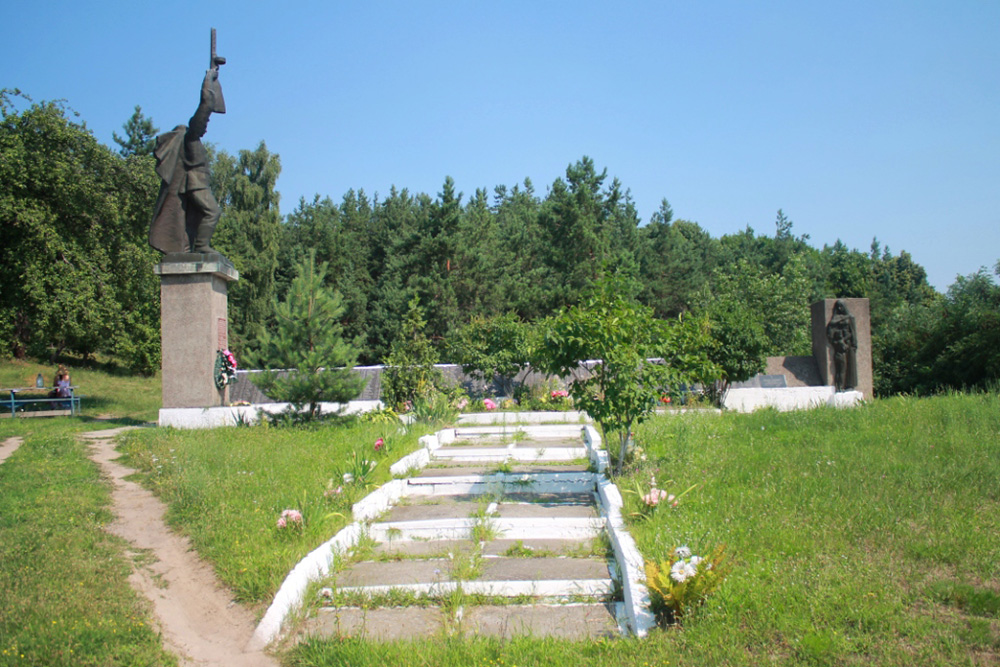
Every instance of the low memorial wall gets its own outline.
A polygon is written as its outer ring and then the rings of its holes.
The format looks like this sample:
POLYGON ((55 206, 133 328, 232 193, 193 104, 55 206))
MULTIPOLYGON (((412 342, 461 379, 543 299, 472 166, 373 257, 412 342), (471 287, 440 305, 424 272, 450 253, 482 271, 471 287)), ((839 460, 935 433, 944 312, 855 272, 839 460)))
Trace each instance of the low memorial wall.
MULTIPOLYGON (((251 424, 258 422, 261 416, 261 412, 269 414, 278 414, 288 409, 290 403, 266 403, 264 404, 222 407, 196 408, 162 408, 159 413, 159 426, 186 429, 216 428, 226 426, 234 426, 242 423, 251 424)), ((383 404, 378 400, 349 401, 346 405, 337 403, 321 403, 322 414, 338 413, 343 408, 343 414, 358 414, 382 408, 383 404)))

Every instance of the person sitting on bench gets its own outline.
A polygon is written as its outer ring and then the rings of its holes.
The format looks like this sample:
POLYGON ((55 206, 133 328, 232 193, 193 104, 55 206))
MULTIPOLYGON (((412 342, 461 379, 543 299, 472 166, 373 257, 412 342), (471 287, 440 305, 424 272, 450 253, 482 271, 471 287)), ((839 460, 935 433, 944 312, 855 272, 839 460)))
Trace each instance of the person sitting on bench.
MULTIPOLYGON (((54 381, 54 388, 49 394, 49 398, 69 398, 72 396, 70 374, 64 365, 59 365, 54 381)), ((53 402, 53 408, 58 409, 71 409, 70 403, 62 402, 57 403, 53 402)))

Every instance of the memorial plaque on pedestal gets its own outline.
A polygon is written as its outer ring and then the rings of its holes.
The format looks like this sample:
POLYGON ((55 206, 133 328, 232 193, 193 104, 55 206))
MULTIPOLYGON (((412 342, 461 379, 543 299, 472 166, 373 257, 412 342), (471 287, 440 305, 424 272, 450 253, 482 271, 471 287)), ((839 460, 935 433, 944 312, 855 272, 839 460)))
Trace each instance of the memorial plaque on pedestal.
POLYGON ((788 387, 786 377, 783 375, 760 375, 759 378, 761 388, 784 388, 788 387))

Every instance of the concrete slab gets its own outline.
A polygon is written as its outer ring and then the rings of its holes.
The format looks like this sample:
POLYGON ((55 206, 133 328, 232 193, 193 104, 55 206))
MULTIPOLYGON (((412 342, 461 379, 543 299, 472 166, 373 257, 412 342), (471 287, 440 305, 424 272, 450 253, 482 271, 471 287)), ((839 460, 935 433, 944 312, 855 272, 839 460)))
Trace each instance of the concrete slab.
POLYGON ((595 579, 609 578, 607 563, 600 559, 550 557, 546 558, 516 558, 501 557, 484 559, 480 581, 530 581, 553 580, 595 579))
POLYGON ((521 605, 475 606, 465 608, 459 628, 460 632, 479 635, 507 638, 524 635, 582 640, 604 637, 616 637, 620 634, 613 610, 606 604, 569 604, 565 605, 521 605))
POLYGON ((468 518, 477 512, 481 505, 478 501, 462 500, 455 500, 455 496, 438 496, 432 498, 439 502, 429 503, 424 502, 408 505, 396 505, 390 511, 387 520, 392 522, 436 519, 459 518, 468 518))
POLYGON ((498 556, 507 555, 512 548, 519 551, 525 550, 543 555, 552 555, 559 556, 592 552, 593 540, 585 539, 527 539, 523 540, 507 539, 498 539, 483 544, 483 556, 498 556))
POLYGON ((412 558, 447 558, 447 553, 460 554, 466 554, 478 549, 478 544, 470 540, 430 540, 428 541, 395 541, 379 543, 374 550, 375 555, 383 555, 387 557, 412 558))
POLYGON ((453 477, 491 474, 497 472, 497 463, 488 463, 480 465, 471 465, 467 462, 463 461, 449 462, 445 465, 435 466, 422 469, 415 477, 419 478, 434 477, 453 477))
POLYGON ((449 580, 451 560, 443 559, 387 561, 366 561, 354 564, 338 574, 336 578, 337 587, 386 586, 403 586, 413 584, 430 584, 449 580))
POLYGON ((553 502, 537 503, 527 503, 509 502, 505 500, 497 505, 498 515, 503 518, 533 518, 588 517, 597 518, 599 514, 593 504, 577 504, 553 502))
MULTIPOLYGON (((583 540, 595 537, 604 531, 605 523, 603 519, 584 517, 567 517, 505 518, 497 517, 492 520, 492 525, 498 536, 516 540, 550 538, 583 540)), ((387 542, 391 539, 402 541, 415 540, 459 540, 470 539, 476 520, 466 518, 374 523, 369 528, 369 534, 374 540, 387 542)))
MULTIPOLYGON (((420 470, 414 477, 441 477, 492 474, 498 472, 501 461, 491 461, 477 465, 470 461, 458 460, 438 459, 431 465, 420 470)), ((520 464, 513 461, 506 464, 512 473, 521 474, 574 473, 580 473, 589 471, 589 463, 572 463, 564 464, 556 463, 520 464)))
POLYGON ((528 493, 515 491, 504 494, 503 501, 509 503, 524 503, 557 504, 561 503, 573 505, 593 505, 597 502, 593 491, 579 492, 547 492, 541 491, 528 493))
POLYGON ((540 464, 514 465, 511 466, 511 473, 558 473, 585 472, 589 471, 589 463, 571 464, 550 464, 538 463, 540 464))
POLYGON ((411 639, 423 639, 443 631, 444 627, 445 614, 438 608, 405 607, 407 608, 381 608, 371 609, 347 608, 325 608, 320 610, 315 617, 308 620, 305 625, 305 634, 321 637, 361 637, 375 641, 391 641, 411 639))
POLYGON ((571 438, 528 438, 517 440, 513 443, 516 448, 557 448, 561 447, 574 448, 581 447, 583 443, 581 438, 578 436, 571 438))

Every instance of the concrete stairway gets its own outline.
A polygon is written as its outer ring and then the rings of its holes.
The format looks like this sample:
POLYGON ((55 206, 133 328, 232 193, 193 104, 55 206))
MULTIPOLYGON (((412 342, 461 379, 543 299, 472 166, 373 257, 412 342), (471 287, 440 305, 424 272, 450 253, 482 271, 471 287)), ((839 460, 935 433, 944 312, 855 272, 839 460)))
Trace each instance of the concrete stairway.
POLYGON ((322 582, 325 604, 304 630, 312 634, 361 635, 377 641, 464 633, 507 637, 519 634, 581 638, 607 637, 622 633, 621 574, 614 558, 598 494, 602 453, 586 445, 580 425, 553 426, 484 426, 453 429, 438 433, 438 442, 392 468, 406 476, 386 485, 383 497, 373 497, 355 506, 355 518, 367 519, 355 544, 337 558, 332 573, 322 582))

